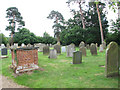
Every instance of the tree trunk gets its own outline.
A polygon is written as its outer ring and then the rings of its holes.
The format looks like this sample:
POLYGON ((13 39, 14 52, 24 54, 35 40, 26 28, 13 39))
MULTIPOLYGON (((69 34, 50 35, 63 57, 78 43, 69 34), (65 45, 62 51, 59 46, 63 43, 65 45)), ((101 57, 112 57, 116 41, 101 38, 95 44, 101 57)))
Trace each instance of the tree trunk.
POLYGON ((102 45, 104 41, 103 34, 102 24, 101 21, 100 14, 97 2, 96 4, 97 10, 99 21, 100 27, 101 37, 101 41, 102 45))
POLYGON ((79 5, 81 17, 83 28, 84 30, 85 28, 85 24, 83 15, 81 6, 81 2, 79 2, 79 5))
POLYGON ((13 45, 13 37, 14 25, 14 21, 15 17, 13 13, 13 18, 12 25, 13 29, 12 27, 13 30, 11 32, 11 45, 13 45))

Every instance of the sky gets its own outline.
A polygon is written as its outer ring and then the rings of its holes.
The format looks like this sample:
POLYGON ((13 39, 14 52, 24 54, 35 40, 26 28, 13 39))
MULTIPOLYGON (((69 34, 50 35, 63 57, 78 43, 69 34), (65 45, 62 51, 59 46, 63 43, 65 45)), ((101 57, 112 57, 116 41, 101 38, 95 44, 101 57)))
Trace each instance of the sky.
MULTIPOLYGON (((6 12, 7 8, 12 7, 17 7, 23 18, 23 21, 25 21, 25 28, 29 29, 31 33, 32 31, 35 35, 39 36, 43 36, 43 34, 45 31, 51 35, 52 36, 54 36, 54 30, 52 29, 53 21, 54 20, 47 19, 47 17, 52 10, 58 11, 62 14, 66 21, 67 20, 71 17, 72 17, 72 13, 71 15, 70 10, 67 4, 66 3, 67 0, 0 0, 0 30, 4 35, 8 37, 10 33, 10 31, 5 31, 5 29, 8 24, 8 22, 6 18, 5 18, 6 16, 6 12)), ((116 19, 118 15, 114 13, 111 10, 107 9, 108 10, 108 14, 107 17, 109 22, 110 20, 111 19, 115 20, 116 19)))

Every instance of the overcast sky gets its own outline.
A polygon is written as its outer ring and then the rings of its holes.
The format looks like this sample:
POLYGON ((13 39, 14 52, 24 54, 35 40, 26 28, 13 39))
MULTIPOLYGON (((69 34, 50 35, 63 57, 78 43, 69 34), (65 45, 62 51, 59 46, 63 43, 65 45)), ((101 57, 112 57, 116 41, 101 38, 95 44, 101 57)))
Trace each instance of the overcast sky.
MULTIPOLYGON (((67 0, 1 0, 0 3, 0 29, 2 33, 4 33, 5 36, 9 36, 10 32, 9 31, 5 31, 5 29, 8 24, 8 22, 6 18, 5 19, 6 15, 6 9, 10 7, 17 7, 22 16, 24 21, 25 21, 25 28, 27 28, 36 35, 38 36, 42 36, 45 31, 49 33, 52 36, 54 36, 54 32, 53 32, 54 30, 52 28, 53 22, 54 21, 46 18, 52 10, 59 11, 64 16, 65 20, 69 19, 72 16, 70 12, 70 9, 69 9, 67 4, 66 3, 67 0)), ((108 20, 117 18, 117 14, 115 14, 111 11, 110 10, 107 16, 108 20)))

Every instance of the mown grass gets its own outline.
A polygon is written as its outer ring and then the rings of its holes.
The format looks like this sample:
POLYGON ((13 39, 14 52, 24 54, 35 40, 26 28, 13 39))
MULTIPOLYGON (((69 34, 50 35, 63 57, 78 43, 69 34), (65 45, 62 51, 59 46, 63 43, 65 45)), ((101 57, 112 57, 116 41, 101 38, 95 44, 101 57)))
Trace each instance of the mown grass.
MULTIPOLYGON (((117 77, 107 78, 105 76, 105 67, 101 67, 98 65, 105 65, 105 51, 103 52, 98 52, 98 54, 97 56, 93 56, 91 55, 89 50, 87 50, 87 56, 82 57, 82 64, 79 64, 75 65, 71 64, 72 60, 72 58, 68 57, 66 57, 66 53, 63 53, 56 58, 58 59, 49 59, 48 56, 43 55, 42 52, 39 52, 38 54, 39 58, 38 63, 39 61, 39 67, 44 69, 43 71, 37 70, 33 71, 33 73, 31 74, 23 74, 19 76, 15 77, 14 78, 13 71, 13 70, 8 67, 12 64, 11 55, 8 56, 10 57, 2 60, 0 60, 0 65, 2 62, 2 74, 11 78, 17 83, 31 88, 118 88, 118 79, 117 77)), ((78 50, 78 49, 79 48, 75 49, 78 50)))

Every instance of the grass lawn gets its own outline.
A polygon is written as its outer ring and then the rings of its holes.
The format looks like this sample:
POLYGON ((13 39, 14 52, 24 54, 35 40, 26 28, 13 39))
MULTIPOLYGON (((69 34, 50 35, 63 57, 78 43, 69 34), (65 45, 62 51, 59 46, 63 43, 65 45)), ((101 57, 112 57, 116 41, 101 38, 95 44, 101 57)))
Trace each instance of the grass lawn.
POLYGON ((100 53, 99 51, 97 56, 93 56, 91 55, 89 50, 87 50, 87 55, 86 57, 82 57, 82 64, 79 64, 75 65, 71 64, 72 60, 72 58, 66 57, 66 53, 63 53, 56 58, 58 59, 49 59, 48 56, 43 55, 42 52, 39 52, 38 54, 39 58, 38 63, 39 61, 39 67, 44 69, 43 71, 37 70, 33 71, 33 73, 31 74, 23 74, 19 76, 15 77, 14 78, 13 71, 13 70, 8 67, 12 64, 11 55, 8 56, 10 57, 2 60, 0 60, 0 64, 2 64, 2 74, 11 78, 17 83, 31 88, 118 88, 118 79, 117 77, 107 78, 105 76, 105 67, 101 67, 98 65, 105 65, 105 51, 100 53))

